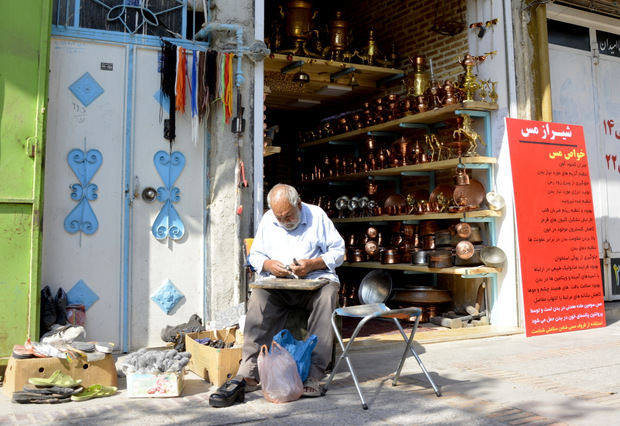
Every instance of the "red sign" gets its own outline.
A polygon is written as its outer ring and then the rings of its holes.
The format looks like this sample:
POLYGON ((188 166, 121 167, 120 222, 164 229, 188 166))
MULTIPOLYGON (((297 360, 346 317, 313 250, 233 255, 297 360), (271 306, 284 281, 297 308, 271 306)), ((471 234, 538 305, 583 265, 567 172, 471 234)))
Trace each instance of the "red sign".
POLYGON ((511 158, 524 304, 526 336, 531 336, 602 327, 606 324, 596 229, 584 136, 582 126, 522 120, 506 118, 506 122, 511 158))

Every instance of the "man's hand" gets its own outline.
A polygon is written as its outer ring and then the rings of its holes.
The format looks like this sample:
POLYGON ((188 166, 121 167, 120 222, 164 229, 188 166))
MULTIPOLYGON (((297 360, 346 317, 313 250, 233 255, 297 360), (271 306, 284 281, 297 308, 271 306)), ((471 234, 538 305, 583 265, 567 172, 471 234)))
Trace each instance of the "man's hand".
POLYGON ((311 272, 320 269, 325 269, 326 267, 325 263, 322 258, 317 258, 315 259, 305 259, 297 260, 297 265, 294 264, 290 265, 292 272, 300 278, 303 278, 311 272))
POLYGON ((263 269, 268 272, 277 277, 287 277, 291 275, 291 270, 287 269, 287 265, 285 265, 279 261, 275 260, 266 260, 263 265, 263 269))

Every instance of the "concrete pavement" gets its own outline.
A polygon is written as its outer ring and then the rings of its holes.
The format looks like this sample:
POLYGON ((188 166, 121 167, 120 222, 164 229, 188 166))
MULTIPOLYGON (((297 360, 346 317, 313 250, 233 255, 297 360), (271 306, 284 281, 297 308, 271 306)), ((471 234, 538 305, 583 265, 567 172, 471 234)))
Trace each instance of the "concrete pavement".
POLYGON ((266 401, 260 392, 246 394, 246 401, 227 408, 214 409, 208 405, 208 395, 216 389, 192 373, 187 375, 182 397, 162 399, 129 399, 125 392, 124 379, 119 379, 119 392, 111 397, 54 405, 21 405, 11 403, 4 395, 0 395, 0 424, 37 424, 158 425, 163 424, 202 425, 247 424, 258 425, 315 424, 319 422, 332 425, 382 424, 501 425, 560 424, 573 425, 620 424, 620 302, 606 303, 607 327, 596 329, 528 338, 514 330, 499 330, 488 327, 461 330, 461 341, 456 331, 418 333, 415 346, 429 372, 443 393, 442 397, 436 396, 413 357, 407 359, 398 386, 392 387, 390 378, 402 354, 402 345, 396 343, 393 336, 373 336, 360 341, 351 357, 369 408, 364 411, 346 367, 342 366, 324 398, 304 398, 287 404, 274 404, 266 401))

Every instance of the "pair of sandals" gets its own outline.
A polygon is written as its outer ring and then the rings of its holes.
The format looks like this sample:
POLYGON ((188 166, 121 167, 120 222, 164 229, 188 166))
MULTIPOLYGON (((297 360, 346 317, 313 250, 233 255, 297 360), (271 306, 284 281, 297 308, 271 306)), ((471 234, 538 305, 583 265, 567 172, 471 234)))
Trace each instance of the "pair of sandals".
POLYGON ((117 392, 117 387, 113 386, 104 386, 100 384, 95 384, 85 388, 81 386, 82 379, 74 379, 70 376, 62 373, 60 370, 56 370, 47 378, 32 377, 28 379, 29 384, 25 385, 22 392, 15 392, 13 395, 13 401, 19 403, 56 403, 72 401, 83 401, 91 399, 95 397, 103 397, 112 395, 117 392))

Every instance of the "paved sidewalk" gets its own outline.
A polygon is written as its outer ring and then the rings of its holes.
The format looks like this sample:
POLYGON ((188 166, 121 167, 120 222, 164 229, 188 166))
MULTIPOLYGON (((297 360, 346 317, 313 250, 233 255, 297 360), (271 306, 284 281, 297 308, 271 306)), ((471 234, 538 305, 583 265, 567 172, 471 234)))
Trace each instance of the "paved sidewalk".
POLYGON ((392 387, 390 377, 402 353, 401 348, 384 336, 368 337, 352 354, 351 358, 358 374, 369 409, 364 411, 344 365, 324 398, 306 398, 286 404, 267 403, 260 392, 246 394, 246 401, 227 408, 214 409, 208 405, 209 394, 216 389, 192 373, 188 374, 182 397, 163 399, 128 399, 125 392, 124 379, 119 380, 120 390, 116 396, 56 405, 21 405, 11 403, 4 395, 0 395, 0 424, 24 424, 171 425, 217 425, 245 423, 255 425, 322 424, 339 425, 380 424, 421 425, 430 424, 453 425, 560 425, 620 424, 620 303, 607 303, 607 327, 597 329, 528 338, 519 334, 444 342, 423 338, 424 333, 419 334, 415 347, 444 396, 437 398, 413 357, 409 357, 405 365, 398 386, 392 387))

